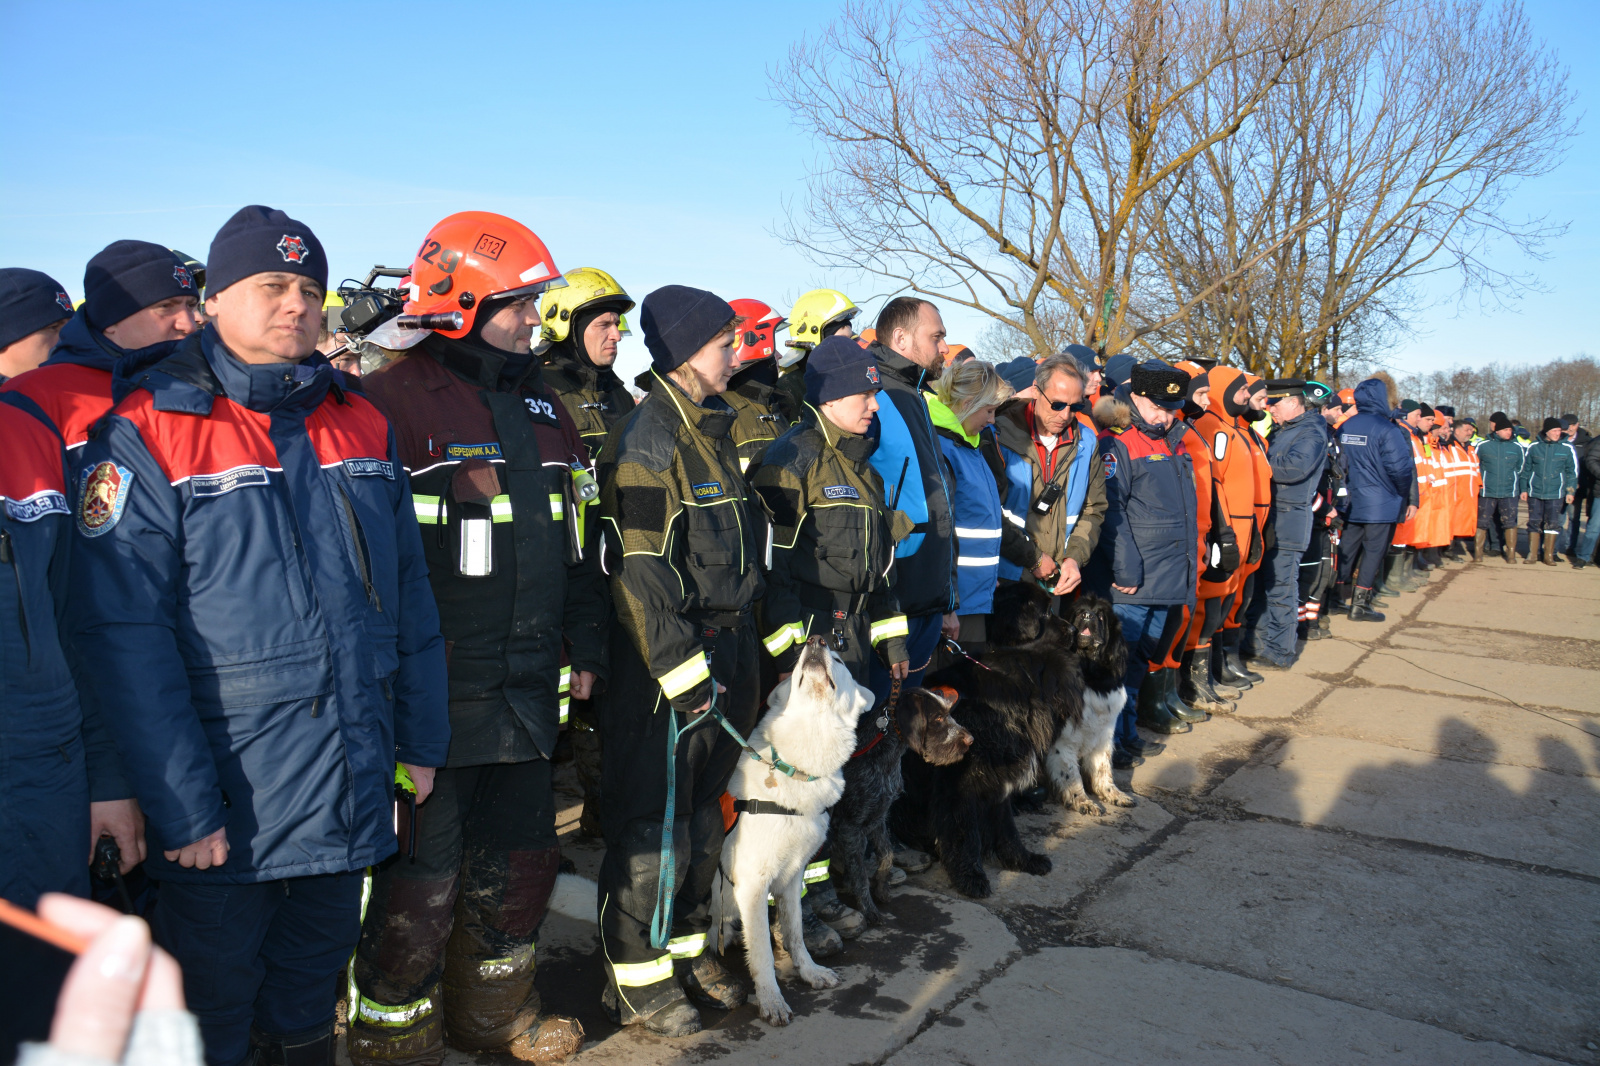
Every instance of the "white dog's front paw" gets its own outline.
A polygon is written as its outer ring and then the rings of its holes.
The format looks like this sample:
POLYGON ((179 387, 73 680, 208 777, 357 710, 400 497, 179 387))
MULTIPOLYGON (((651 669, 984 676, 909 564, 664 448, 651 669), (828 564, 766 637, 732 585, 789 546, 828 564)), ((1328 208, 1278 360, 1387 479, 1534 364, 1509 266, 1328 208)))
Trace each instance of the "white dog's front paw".
POLYGON ((799 975, 812 989, 824 989, 836 987, 841 983, 841 979, 837 972, 828 968, 814 965, 808 969, 801 970, 799 975))
POLYGON ((1118 807, 1129 808, 1136 807, 1139 801, 1134 797, 1119 790, 1114 789, 1107 798, 1113 804, 1118 807))
POLYGON ((758 995, 760 1013, 763 1019, 773 1026, 778 1027, 786 1026, 793 1017, 793 1013, 781 995, 775 992, 770 995, 758 995))

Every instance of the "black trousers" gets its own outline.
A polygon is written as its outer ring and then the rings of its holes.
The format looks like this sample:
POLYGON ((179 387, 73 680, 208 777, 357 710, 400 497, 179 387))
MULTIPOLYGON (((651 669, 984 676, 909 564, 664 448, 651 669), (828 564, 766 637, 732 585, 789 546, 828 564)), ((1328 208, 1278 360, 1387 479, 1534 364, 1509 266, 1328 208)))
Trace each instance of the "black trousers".
MULTIPOLYGON (((599 876, 599 925, 603 952, 623 1016, 648 1015, 683 996, 673 973, 672 960, 697 957, 704 950, 710 925, 710 897, 725 835, 720 802, 742 750, 709 715, 690 716, 673 711, 626 632, 613 627, 610 682, 599 703, 603 757, 601 821, 607 848, 599 876), (651 924, 657 906, 666 797, 669 723, 675 720, 681 732, 676 753, 675 823, 672 841, 676 889, 669 944, 661 950, 651 946, 651 924)), ((740 733, 747 738, 759 715, 759 641, 749 624, 730 629, 707 629, 703 634, 713 679, 727 687, 717 698, 717 706, 740 733)))
POLYGON ((1395 523, 1346 523, 1339 547, 1338 581, 1342 584, 1354 584, 1356 588, 1370 589, 1376 584, 1384 557, 1393 538, 1395 523))
POLYGON ((539 759, 524 762, 439 769, 431 796, 417 810, 416 861, 407 857, 408 811, 400 817, 401 852, 373 870, 370 896, 354 961, 353 979, 359 997, 351 1004, 352 1043, 367 1045, 375 1058, 389 1058, 377 1050, 433 1027, 420 1042, 435 1042, 440 1018, 458 1047, 492 1050, 517 1037, 536 1020, 540 1004, 534 988, 534 940, 556 880, 560 863, 550 762, 539 759))

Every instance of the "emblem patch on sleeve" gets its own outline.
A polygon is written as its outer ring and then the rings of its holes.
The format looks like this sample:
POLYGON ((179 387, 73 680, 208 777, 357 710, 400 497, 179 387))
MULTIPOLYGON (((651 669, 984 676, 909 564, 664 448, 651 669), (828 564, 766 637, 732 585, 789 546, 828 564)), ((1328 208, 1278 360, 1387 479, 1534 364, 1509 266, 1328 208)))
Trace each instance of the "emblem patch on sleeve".
POLYGON ((1107 453, 1103 456, 1104 464, 1104 476, 1108 479, 1114 479, 1116 474, 1117 466, 1117 459, 1115 455, 1111 453, 1107 453))
POLYGON ((77 522, 82 535, 93 537, 101 535, 114 527, 121 518, 134 475, 133 471, 109 461, 103 461, 83 473, 77 522))

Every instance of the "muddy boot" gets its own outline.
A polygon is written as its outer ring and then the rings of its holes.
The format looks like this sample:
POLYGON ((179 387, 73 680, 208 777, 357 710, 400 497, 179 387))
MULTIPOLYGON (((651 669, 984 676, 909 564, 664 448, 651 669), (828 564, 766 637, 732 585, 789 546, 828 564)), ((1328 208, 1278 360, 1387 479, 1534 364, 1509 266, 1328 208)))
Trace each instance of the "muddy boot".
POLYGON ((1213 714, 1233 713, 1235 705, 1217 693, 1210 680, 1210 670, 1211 647, 1186 652, 1182 660, 1179 690, 1181 696, 1194 708, 1213 714))
MULTIPOLYGON (((809 897, 803 895, 801 903, 803 936, 807 950, 815 961, 840 955, 843 950, 843 937, 818 917, 809 897)), ((770 931, 776 950, 786 951, 779 920, 774 909, 770 915, 770 931)))
POLYGON ((381 1004, 352 987, 347 1042, 348 1056, 355 1066, 439 1066, 445 1054, 440 987, 436 982, 420 999, 404 1004, 381 1004))
POLYGON ((1517 535, 1517 527, 1503 527, 1502 532, 1503 545, 1502 554, 1505 562, 1513 565, 1516 561, 1517 535))
POLYGON ((1225 631, 1225 640, 1223 644, 1223 653, 1227 661, 1227 668, 1230 678, 1235 685, 1242 681, 1252 686, 1265 681, 1265 676, 1249 669, 1245 664, 1240 651, 1243 628, 1225 631))
POLYGON ((1154 732, 1169 735, 1190 732, 1192 727, 1189 723, 1172 715, 1164 704, 1163 686, 1167 670, 1146 673, 1137 698, 1136 713, 1138 724, 1154 732))
POLYGON ((520 1035, 505 1046, 504 1052, 517 1061, 537 1063, 561 1063, 574 1055, 582 1048, 585 1034, 581 1023, 575 1018, 559 1015, 547 1015, 541 1019, 538 1025, 520 1035))
POLYGON ((639 1025, 651 1032, 664 1037, 674 1038, 690 1036, 701 1031, 703 1026, 699 1012, 686 997, 674 999, 647 1015, 623 1010, 621 1001, 613 984, 608 980, 601 996, 602 1010, 613 1024, 621 1026, 639 1025))
POLYGON ((1396 595, 1400 591, 1395 583, 1395 571, 1403 554, 1397 549, 1390 548, 1385 554, 1381 565, 1379 578, 1374 590, 1375 595, 1388 596, 1396 595))
POLYGON ((1559 566, 1559 560, 1557 552, 1557 543, 1560 535, 1556 533, 1545 533, 1543 537, 1544 563, 1550 566, 1559 566))
POLYGON ((1540 560, 1541 537, 1536 531, 1530 530, 1528 535, 1529 541, 1529 548, 1528 555, 1524 562, 1528 565, 1537 564, 1540 560))
POLYGON ((1478 529, 1473 540, 1472 557, 1473 561, 1478 562, 1483 562, 1485 544, 1487 539, 1487 529, 1478 529))
POLYGON ((1192 723, 1199 723, 1209 720, 1210 716, 1206 711, 1194 707, 1184 701, 1178 691, 1181 671, 1179 668, 1163 668, 1159 673, 1162 677, 1162 685, 1160 697, 1167 712, 1173 717, 1181 721, 1192 723))
POLYGON ((853 939, 865 929, 865 919, 861 912, 851 907, 840 899, 830 876, 809 885, 805 898, 810 900, 816 916, 833 929, 845 940, 853 939))
POLYGON ((723 966, 719 956, 708 948, 699 955, 691 959, 675 960, 675 968, 679 981, 692 1002, 699 1006, 731 1011, 742 1005, 748 997, 748 991, 743 983, 723 966))
POLYGON ((1398 592, 1405 593, 1416 592, 1426 581, 1416 569, 1416 549, 1407 547, 1403 549, 1391 581, 1398 592))
POLYGON ((893 862, 894 866, 910 874, 915 874, 923 872, 931 868, 934 863, 934 858, 926 852, 910 847, 892 839, 894 847, 893 862))
POLYGON ((1386 616, 1370 608, 1372 593, 1370 589, 1355 588, 1348 616, 1353 621, 1361 621, 1382 622, 1386 620, 1386 616))
POLYGON ((1332 638, 1331 623, 1330 616, 1326 611, 1318 617, 1316 626, 1317 630, 1324 638, 1332 638))

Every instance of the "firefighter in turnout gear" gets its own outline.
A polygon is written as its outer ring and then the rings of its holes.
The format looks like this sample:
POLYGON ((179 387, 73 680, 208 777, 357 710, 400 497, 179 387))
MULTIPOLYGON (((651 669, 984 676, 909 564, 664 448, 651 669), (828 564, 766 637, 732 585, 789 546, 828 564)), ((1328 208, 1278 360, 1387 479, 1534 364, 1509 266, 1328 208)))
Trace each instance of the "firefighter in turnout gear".
POLYGON ((610 427, 634 409, 634 399, 624 383, 613 371, 624 326, 621 317, 636 305, 611 275, 597 268, 578 268, 565 274, 565 286, 551 289, 540 300, 540 342, 550 346, 543 352, 545 382, 564 404, 592 458, 596 458, 610 427))
POLYGON ((788 318, 789 336, 778 359, 781 372, 778 387, 788 394, 788 409, 799 414, 805 403, 806 389, 804 375, 806 359, 810 351, 826 337, 838 334, 852 335, 854 319, 860 309, 841 291, 830 289, 815 289, 804 294, 793 304, 788 318))
POLYGON ((399 855, 376 867, 351 979, 349 1055, 355 1063, 441 1062, 446 1042, 469 1053, 506 1050, 526 1061, 558 1061, 581 1046, 582 1028, 574 1019, 541 1016, 535 981, 534 939, 556 881, 559 863, 550 762, 569 686, 578 699, 605 673, 608 600, 596 556, 583 541, 583 499, 574 475, 590 485, 586 452, 572 418, 544 383, 530 344, 539 319, 534 296, 562 280, 540 238, 512 218, 468 211, 442 220, 429 234, 412 266, 411 314, 461 311, 462 328, 433 332, 398 361, 363 379, 368 395, 389 417, 412 483, 415 512, 447 650, 452 740, 427 806, 401 815, 401 840, 415 840, 415 855, 399 855))
POLYGON ((779 379, 775 335, 787 322, 768 305, 754 299, 737 299, 730 303, 742 320, 739 325, 737 354, 739 365, 722 398, 737 412, 732 434, 738 452, 741 469, 748 470, 772 442, 800 419, 800 409, 792 406, 792 395, 778 388, 779 379))
POLYGON ((765 588, 759 557, 767 517, 748 495, 730 432, 736 413, 721 397, 736 367, 736 313, 728 303, 707 291, 671 284, 648 295, 642 305, 641 323, 652 360, 653 388, 631 417, 613 429, 604 449, 600 473, 607 572, 619 620, 611 640, 611 680, 598 703, 604 755, 602 825, 607 847, 599 878, 599 925, 608 978, 601 1003, 618 1024, 640 1024, 660 1035, 684 1036, 702 1028, 695 1002, 728 1010, 744 1001, 745 989, 707 948, 710 897, 724 836, 721 801, 741 750, 713 716, 720 715, 744 737, 756 725, 759 702, 759 649, 754 609, 765 588))
MULTIPOLYGON (((620 340, 628 329, 622 316, 636 305, 609 273, 596 268, 579 268, 565 273, 566 286, 549 290, 541 298, 540 343, 549 346, 543 353, 545 383, 566 409, 585 444, 591 465, 597 460, 608 430, 636 407, 633 395, 614 371, 620 340)), ((575 698, 570 701, 569 737, 575 769, 584 797, 579 830, 585 837, 600 837, 601 750, 592 699, 575 698)), ((585 509, 586 527, 583 532, 589 542, 598 543, 598 506, 585 509)))

